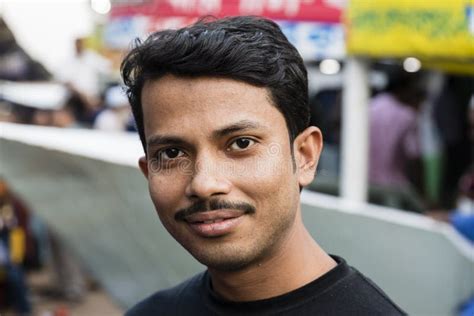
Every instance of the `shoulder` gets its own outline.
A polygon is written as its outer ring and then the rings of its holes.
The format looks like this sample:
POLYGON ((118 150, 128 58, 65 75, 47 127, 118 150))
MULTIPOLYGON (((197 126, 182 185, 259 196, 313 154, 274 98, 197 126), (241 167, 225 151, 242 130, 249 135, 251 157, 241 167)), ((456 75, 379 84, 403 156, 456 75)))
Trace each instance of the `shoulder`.
POLYGON ((310 295, 305 295, 308 299, 306 306, 302 306, 303 309, 307 309, 313 312, 322 312, 326 315, 406 315, 376 284, 353 267, 349 266, 343 258, 336 256, 331 256, 338 264, 335 268, 315 281, 310 295))
POLYGON ((373 114, 377 114, 384 113, 389 114, 388 117, 392 117, 395 116, 399 118, 410 122, 416 120, 417 114, 416 110, 409 106, 402 103, 391 94, 390 93, 382 92, 373 97, 370 102, 370 109, 373 114))
POLYGON ((203 292, 199 288, 203 286, 204 278, 204 272, 203 272, 170 289, 159 291, 140 302, 126 312, 125 316, 131 316, 164 315, 169 315, 178 314, 176 313, 181 301, 185 301, 188 306, 195 305, 192 303, 199 303, 199 293, 203 292))
POLYGON ((343 300, 350 311, 353 312, 363 311, 375 315, 407 315, 404 311, 392 301, 388 295, 378 286, 374 282, 354 268, 350 267, 348 268, 352 271, 338 284, 339 292, 339 298, 343 300))
POLYGON ((383 92, 374 96, 370 101, 370 105, 372 109, 376 109, 390 107, 397 103, 396 102, 396 101, 390 94, 383 92))

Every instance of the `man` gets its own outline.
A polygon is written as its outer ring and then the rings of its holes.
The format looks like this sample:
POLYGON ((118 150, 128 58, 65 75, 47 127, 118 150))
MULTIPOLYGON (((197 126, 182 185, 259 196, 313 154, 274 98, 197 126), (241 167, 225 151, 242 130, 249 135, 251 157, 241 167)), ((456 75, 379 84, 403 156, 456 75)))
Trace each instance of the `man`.
POLYGON ((259 315, 263 314, 354 315, 399 315, 404 314, 381 290, 338 257, 327 255, 312 238, 303 225, 299 200, 299 191, 313 180, 322 145, 322 136, 319 129, 309 125, 307 74, 300 56, 275 23, 258 17, 235 17, 212 21, 205 20, 179 30, 168 30, 155 33, 129 53, 122 64, 122 73, 146 156, 139 160, 140 168, 148 180, 150 195, 163 225, 177 241, 208 269, 174 288, 156 293, 130 310, 126 315, 259 315))
POLYGON ((420 160, 421 156, 421 146, 418 140, 418 111, 425 98, 425 93, 419 83, 423 79, 417 74, 408 73, 403 70, 399 70, 392 74, 387 87, 384 92, 379 93, 371 100, 369 109, 370 129, 370 148, 369 152, 370 162, 369 179, 372 184, 386 187, 396 190, 403 190, 412 186, 412 180, 418 187, 420 186, 421 172, 420 160), (417 174, 413 180, 409 178, 408 173, 417 174))
POLYGON ((375 203, 416 212, 423 212, 426 207, 423 202, 424 185, 423 180, 422 148, 419 139, 419 110, 425 98, 423 74, 417 73, 409 73, 398 67, 388 73, 388 83, 386 88, 372 99, 369 104, 369 172, 368 177, 374 193, 371 200, 375 203))

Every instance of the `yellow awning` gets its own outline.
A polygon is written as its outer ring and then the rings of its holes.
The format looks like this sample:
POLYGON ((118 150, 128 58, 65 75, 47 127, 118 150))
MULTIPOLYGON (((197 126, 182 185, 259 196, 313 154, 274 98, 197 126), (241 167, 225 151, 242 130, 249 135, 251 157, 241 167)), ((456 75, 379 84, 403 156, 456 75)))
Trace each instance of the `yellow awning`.
POLYGON ((350 0, 345 19, 347 27, 347 48, 349 54, 381 58, 400 58, 413 56, 428 62, 432 65, 448 66, 457 72, 474 72, 474 0, 350 0))

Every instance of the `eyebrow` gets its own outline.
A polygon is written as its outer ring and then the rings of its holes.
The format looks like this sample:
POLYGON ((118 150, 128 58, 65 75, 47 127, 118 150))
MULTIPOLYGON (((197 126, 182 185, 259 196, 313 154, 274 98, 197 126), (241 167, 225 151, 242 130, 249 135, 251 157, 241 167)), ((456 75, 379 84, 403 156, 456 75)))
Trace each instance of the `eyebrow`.
POLYGON ((147 141, 147 146, 150 147, 162 145, 170 145, 168 144, 177 145, 189 145, 187 142, 182 139, 178 137, 173 136, 155 135, 151 135, 147 141))
POLYGON ((237 122, 221 128, 217 130, 212 133, 212 137, 217 139, 228 135, 237 132, 249 130, 254 129, 259 129, 264 128, 264 126, 256 122, 248 120, 244 120, 237 122))

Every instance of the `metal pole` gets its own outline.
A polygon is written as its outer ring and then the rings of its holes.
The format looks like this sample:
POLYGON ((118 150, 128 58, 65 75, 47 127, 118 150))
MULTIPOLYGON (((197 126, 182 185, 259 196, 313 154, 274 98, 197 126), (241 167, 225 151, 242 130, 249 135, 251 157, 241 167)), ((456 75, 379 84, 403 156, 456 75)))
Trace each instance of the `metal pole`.
POLYGON ((340 186, 341 198, 355 202, 365 202, 367 199, 368 185, 368 156, 369 134, 368 106, 369 96, 368 73, 368 62, 356 57, 349 57, 345 67, 343 91, 342 128, 341 173, 340 186))

